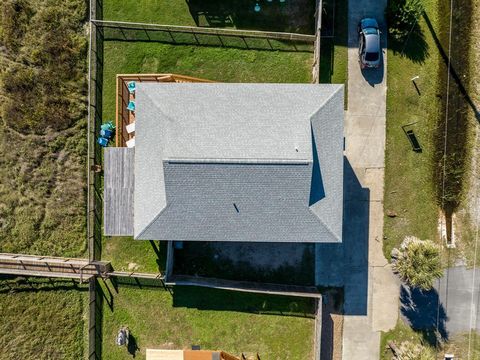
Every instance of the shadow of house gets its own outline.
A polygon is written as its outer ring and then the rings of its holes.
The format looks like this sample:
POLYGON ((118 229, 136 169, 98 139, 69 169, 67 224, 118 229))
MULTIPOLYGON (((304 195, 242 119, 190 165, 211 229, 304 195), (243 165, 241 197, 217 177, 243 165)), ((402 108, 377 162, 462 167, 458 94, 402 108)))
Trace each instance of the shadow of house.
POLYGON ((344 287, 344 299, 343 310, 345 315, 367 315, 368 289, 368 257, 369 211, 370 189, 362 187, 356 175, 347 158, 344 156, 343 201, 343 242, 338 244, 316 244, 316 285, 322 287, 344 287))
POLYGON ((403 320, 415 330, 420 331, 426 342, 433 346, 437 345, 438 340, 448 340, 448 333, 446 327, 447 316, 444 307, 440 302, 438 293, 436 289, 428 291, 422 291, 417 288, 412 288, 402 284, 400 292, 400 313, 403 320))
POLYGON ((344 167, 344 198, 343 235, 344 259, 345 263, 344 278, 345 296, 344 313, 348 315, 367 315, 368 288, 368 269, 369 229, 369 211, 370 189, 362 187, 356 175, 347 158, 345 158, 344 167))
POLYGON ((297 0, 281 3, 277 1, 271 1, 239 0, 235 1, 231 0, 224 1, 216 0, 186 0, 191 15, 197 26, 220 27, 235 27, 241 29, 248 29, 270 31, 293 32, 312 34, 314 30, 314 20, 315 2, 310 0, 297 0), (259 12, 254 9, 257 3, 261 7, 259 12))

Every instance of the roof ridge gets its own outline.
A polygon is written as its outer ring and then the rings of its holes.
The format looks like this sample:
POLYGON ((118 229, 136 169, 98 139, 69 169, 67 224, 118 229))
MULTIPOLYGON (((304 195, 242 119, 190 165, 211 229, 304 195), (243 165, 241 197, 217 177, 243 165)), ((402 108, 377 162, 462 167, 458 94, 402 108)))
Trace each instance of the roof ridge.
POLYGON ((307 165, 313 162, 309 159, 287 159, 281 158, 277 159, 269 158, 164 158, 163 161, 175 164, 195 164, 199 163, 206 164, 256 164, 260 165, 265 164, 271 164, 294 165, 307 165))
POLYGON ((344 85, 342 84, 330 84, 331 86, 329 87, 333 87, 336 86, 336 88, 321 104, 309 117, 310 121, 312 120, 312 116, 313 117, 331 100, 339 91, 344 89, 344 85))
POLYGON ((338 242, 342 242, 342 239, 334 232, 331 229, 318 215, 314 213, 310 206, 308 206, 308 209, 318 220, 327 230, 338 242))

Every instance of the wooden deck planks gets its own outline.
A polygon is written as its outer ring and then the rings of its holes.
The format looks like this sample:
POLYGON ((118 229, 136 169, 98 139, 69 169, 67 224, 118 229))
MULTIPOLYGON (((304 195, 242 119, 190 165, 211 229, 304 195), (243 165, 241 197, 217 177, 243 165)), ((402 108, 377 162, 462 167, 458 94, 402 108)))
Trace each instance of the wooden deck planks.
POLYGON ((134 164, 134 148, 126 148, 121 147, 117 148, 106 148, 104 153, 105 157, 104 166, 104 233, 108 236, 133 236, 133 220, 134 164))

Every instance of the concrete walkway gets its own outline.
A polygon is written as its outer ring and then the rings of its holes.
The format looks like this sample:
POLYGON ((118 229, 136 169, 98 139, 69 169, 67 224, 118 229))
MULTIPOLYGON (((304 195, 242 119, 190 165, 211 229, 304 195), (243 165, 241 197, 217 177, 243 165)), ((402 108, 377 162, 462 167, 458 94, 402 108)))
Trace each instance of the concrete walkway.
MULTIPOLYGON (((399 284, 383 254, 383 200, 385 135, 386 119, 386 54, 384 50, 383 65, 382 69, 361 71, 358 62, 358 37, 356 27, 361 18, 368 16, 375 17, 381 26, 385 24, 384 17, 385 0, 349 0, 348 96, 348 110, 346 114, 345 134, 346 140, 346 157, 362 188, 369 189, 368 206, 369 221, 368 232, 368 249, 367 300, 366 313, 357 314, 356 308, 358 290, 358 280, 355 274, 355 268, 347 266, 345 274, 345 311, 343 341, 343 359, 370 360, 379 360, 380 342, 380 331, 387 331, 395 326, 398 314, 399 284)), ((385 35, 383 35, 383 47, 386 48, 385 35)), ((364 200, 352 198, 350 201, 357 202, 364 200)), ((386 28, 381 31, 386 34, 386 28)))

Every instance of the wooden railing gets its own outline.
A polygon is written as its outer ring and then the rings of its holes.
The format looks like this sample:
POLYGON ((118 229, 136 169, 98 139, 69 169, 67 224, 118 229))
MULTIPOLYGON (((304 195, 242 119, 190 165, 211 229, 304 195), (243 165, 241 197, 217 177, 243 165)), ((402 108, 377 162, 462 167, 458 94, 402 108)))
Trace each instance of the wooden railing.
POLYGON ((209 83, 214 81, 182 75, 174 74, 117 74, 116 83, 116 117, 115 121, 116 125, 116 137, 115 141, 117 147, 124 147, 131 136, 127 133, 126 126, 135 121, 135 113, 126 109, 130 100, 134 100, 134 94, 129 93, 127 85, 129 81, 142 82, 165 82, 188 83, 209 83))

